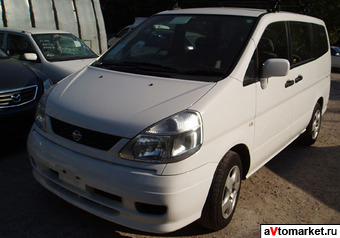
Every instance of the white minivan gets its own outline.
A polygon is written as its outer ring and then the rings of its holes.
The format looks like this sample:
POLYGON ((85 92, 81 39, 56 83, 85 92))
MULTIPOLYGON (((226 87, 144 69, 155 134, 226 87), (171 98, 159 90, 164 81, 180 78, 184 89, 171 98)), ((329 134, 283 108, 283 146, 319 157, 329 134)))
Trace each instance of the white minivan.
POLYGON ((41 98, 36 114, 36 118, 28 139, 28 149, 35 177, 44 187, 69 202, 89 212, 116 223, 136 229, 159 233, 177 230, 197 220, 205 227, 215 230, 225 227, 232 218, 238 199, 242 179, 246 179, 297 138, 306 145, 314 144, 319 134, 322 116, 325 112, 329 98, 331 59, 327 33, 324 22, 318 19, 298 14, 249 9, 227 8, 204 8, 166 11, 156 14, 114 46, 94 63, 81 71, 68 77, 56 85, 41 98))

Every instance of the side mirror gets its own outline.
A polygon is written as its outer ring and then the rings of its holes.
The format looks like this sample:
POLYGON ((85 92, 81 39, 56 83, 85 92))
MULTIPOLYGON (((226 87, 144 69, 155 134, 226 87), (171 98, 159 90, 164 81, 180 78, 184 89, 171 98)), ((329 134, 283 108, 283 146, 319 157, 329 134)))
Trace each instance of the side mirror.
POLYGON ((23 58, 28 61, 37 61, 38 59, 38 57, 36 53, 24 53, 23 58))
POLYGON ((268 83, 268 78, 273 77, 280 77, 288 75, 289 70, 290 68, 290 64, 288 60, 284 59, 283 59, 271 58, 273 59, 268 59, 268 60, 264 62, 263 67, 262 74, 260 78, 260 80, 261 88, 264 89, 267 87, 268 83))

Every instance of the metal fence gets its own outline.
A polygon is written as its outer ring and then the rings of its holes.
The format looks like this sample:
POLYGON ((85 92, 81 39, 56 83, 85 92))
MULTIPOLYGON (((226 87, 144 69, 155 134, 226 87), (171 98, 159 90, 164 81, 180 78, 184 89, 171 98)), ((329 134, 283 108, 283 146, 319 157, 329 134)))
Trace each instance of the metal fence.
POLYGON ((98 54, 103 53, 107 48, 107 41, 104 21, 99 0, 0 0, 0 14, 1 16, 0 27, 7 27, 17 29, 23 29, 36 28, 50 30, 56 29, 70 32, 82 39, 89 47, 98 54))

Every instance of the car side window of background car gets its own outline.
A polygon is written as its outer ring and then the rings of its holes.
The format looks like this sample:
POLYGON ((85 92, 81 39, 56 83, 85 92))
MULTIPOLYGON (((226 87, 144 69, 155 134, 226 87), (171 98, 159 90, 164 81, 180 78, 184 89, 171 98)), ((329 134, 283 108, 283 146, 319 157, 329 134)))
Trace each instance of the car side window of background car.
POLYGON ((336 49, 331 48, 331 55, 333 56, 337 56, 340 54, 334 50, 336 49))
POLYGON ((3 49, 4 33, 0 33, 0 48, 3 49))
POLYGON ((243 85, 245 86, 250 84, 256 81, 256 78, 261 71, 263 63, 267 60, 271 58, 280 58, 289 59, 288 54, 288 44, 286 26, 286 22, 276 22, 267 26, 267 27, 263 34, 256 50, 251 60, 245 75, 243 85), (258 63, 255 61, 258 60, 258 63))
POLYGON ((9 34, 8 36, 7 49, 7 53, 14 58, 19 59, 21 59, 25 53, 35 53, 35 52, 32 46, 26 37, 18 35, 13 34, 9 34))

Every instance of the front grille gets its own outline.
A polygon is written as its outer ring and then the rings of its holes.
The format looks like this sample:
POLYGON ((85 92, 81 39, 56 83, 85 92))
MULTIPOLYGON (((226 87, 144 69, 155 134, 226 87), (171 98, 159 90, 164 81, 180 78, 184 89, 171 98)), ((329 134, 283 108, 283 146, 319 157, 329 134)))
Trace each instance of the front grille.
POLYGON ((0 91, 0 108, 4 108, 15 107, 23 105, 35 100, 37 95, 38 89, 38 85, 35 85, 31 86, 22 88, 5 91, 0 91))
POLYGON ((54 133, 62 137, 77 143, 88 146, 96 148, 102 150, 108 150, 114 146, 121 138, 116 136, 87 129, 83 128, 61 121, 54 118, 51 118, 52 129, 54 133))

